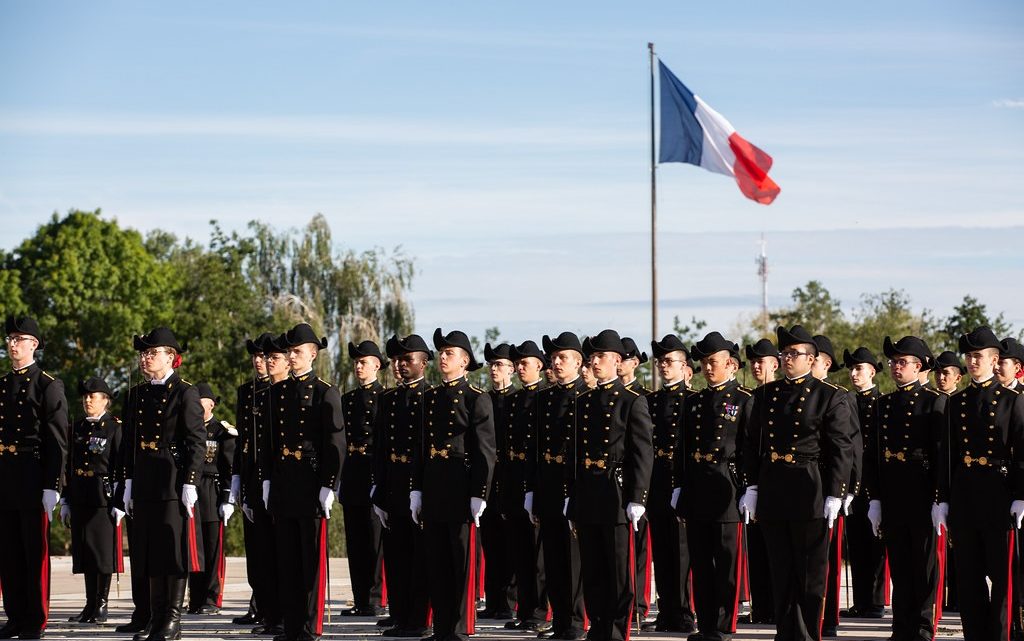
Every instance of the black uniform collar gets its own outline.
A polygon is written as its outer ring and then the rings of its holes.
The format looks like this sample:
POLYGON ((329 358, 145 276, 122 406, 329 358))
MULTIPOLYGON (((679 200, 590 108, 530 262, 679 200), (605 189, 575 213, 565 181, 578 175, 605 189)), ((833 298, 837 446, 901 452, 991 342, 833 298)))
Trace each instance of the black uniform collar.
POLYGON ((449 381, 444 381, 442 384, 444 387, 449 388, 455 387, 465 382, 465 375, 449 381))
POLYGON ((872 385, 871 387, 864 390, 858 390, 857 393, 860 396, 870 396, 874 394, 878 389, 877 385, 872 385))
POLYGON ((372 390, 380 385, 379 381, 375 379, 369 383, 360 385, 360 388, 364 390, 372 390))
POLYGON ((305 381, 314 376, 312 368, 310 370, 300 375, 293 375, 293 378, 298 381, 305 381))
POLYGON ((710 389, 715 392, 719 392, 738 384, 735 378, 731 378, 725 382, 715 386, 709 386, 709 390, 710 389))
POLYGON ((496 389, 492 387, 492 391, 500 395, 505 395, 511 392, 515 389, 514 385, 510 384, 504 387, 505 388, 496 389))
POLYGON ((607 390, 612 389, 616 387, 624 387, 620 379, 616 378, 608 382, 602 384, 598 384, 598 389, 603 390, 607 390))
POLYGON ((106 412, 98 417, 83 417, 84 421, 89 424, 94 425, 102 424, 108 416, 109 412, 106 412))
POLYGON ((575 389, 582 381, 582 377, 578 376, 571 381, 567 383, 559 383, 559 386, 564 389, 569 390, 575 389))
POLYGON ((684 382, 681 378, 680 380, 673 383, 666 383, 662 388, 668 391, 677 391, 679 388, 684 386, 684 382))
POLYGON ((980 382, 976 381, 972 378, 970 385, 972 387, 982 389, 987 388, 991 386, 997 382, 997 377, 993 374, 991 377, 984 381, 980 382))
POLYGON ((791 378, 787 377, 784 379, 787 384, 794 385, 799 385, 809 381, 810 380, 817 380, 808 372, 805 374, 795 378, 791 378))
POLYGON ((529 391, 536 391, 540 387, 543 382, 542 378, 528 385, 524 385, 522 389, 529 391))
POLYGON ((23 375, 35 370, 38 369, 38 364, 34 360, 27 365, 21 368, 16 369, 12 369, 12 373, 19 375, 23 375))
POLYGON ((903 385, 898 385, 898 391, 904 392, 915 391, 921 387, 920 380, 915 380, 911 382, 903 385))

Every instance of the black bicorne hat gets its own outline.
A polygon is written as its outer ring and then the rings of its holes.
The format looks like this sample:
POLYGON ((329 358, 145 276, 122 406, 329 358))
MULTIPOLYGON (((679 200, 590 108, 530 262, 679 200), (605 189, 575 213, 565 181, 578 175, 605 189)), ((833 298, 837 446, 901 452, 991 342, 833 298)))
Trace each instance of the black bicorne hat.
POLYGON ((651 341, 652 353, 655 358, 661 358, 673 351, 683 351, 688 364, 690 364, 690 357, 689 350, 677 335, 673 334, 668 334, 660 341, 651 341))
POLYGON ((949 367, 957 367, 961 374, 966 374, 968 371, 958 356, 953 351, 944 351, 936 358, 935 365, 935 369, 940 370, 949 367))
POLYGON ((843 364, 846 368, 851 369, 859 364, 868 364, 875 368, 876 372, 882 372, 882 363, 878 361, 874 354, 867 348, 862 346, 857 348, 852 353, 847 349, 844 350, 843 359, 843 364))
POLYGON ((843 363, 836 358, 834 349, 830 339, 824 335, 815 335, 813 339, 819 354, 823 353, 831 357, 832 363, 828 370, 829 374, 843 369, 843 363))
POLYGON ((799 325, 795 325, 789 330, 782 326, 777 327, 776 331, 778 348, 780 352, 791 345, 800 344, 808 344, 812 346, 817 354, 818 348, 814 338, 806 329, 799 325))
POLYGON ((627 355, 627 351, 617 331, 610 329, 604 329, 595 336, 585 338, 582 345, 584 354, 587 358, 592 354, 598 352, 610 352, 617 353, 626 359, 627 355))
POLYGON ((42 350, 45 344, 37 323, 35 319, 27 316, 21 317, 10 316, 6 318, 5 327, 5 331, 8 336, 15 333, 28 335, 34 337, 38 342, 37 350, 42 350))
POLYGON ((1024 366, 1024 346, 1014 338, 1010 337, 1000 340, 1000 359, 1016 359, 1024 366))
POLYGON ((709 333, 702 339, 694 344, 691 349, 691 355, 695 360, 699 360, 708 357, 717 352, 722 351, 727 351, 731 357, 736 358, 741 369, 744 365, 739 356, 740 350, 738 344, 726 340, 719 332, 715 331, 709 333))
POLYGON ((649 359, 647 353, 640 351, 635 341, 630 337, 623 337, 622 342, 627 352, 626 358, 637 358, 640 364, 646 363, 649 359))
POLYGON ((543 370, 549 368, 549 361, 547 356, 534 341, 528 340, 517 346, 515 345, 511 346, 509 358, 513 361, 517 361, 529 357, 537 358, 541 361, 543 370))
POLYGON ((745 355, 748 361, 768 357, 774 357, 778 363, 780 360, 779 351, 771 341, 765 337, 752 344, 745 347, 745 355))
POLYGON ((981 326, 968 333, 961 335, 958 346, 959 352, 965 354, 974 351, 990 348, 1001 349, 1000 342, 990 327, 986 326, 981 326))
POLYGON ((382 355, 377 343, 367 340, 361 342, 357 345, 352 342, 348 342, 348 352, 350 359, 355 360, 362 357, 369 356, 377 358, 382 369, 388 365, 388 360, 382 355))
POLYGON ((210 385, 206 382, 199 382, 196 386, 196 388, 199 393, 199 398, 202 399, 204 398, 213 400, 215 404, 220 404, 220 397, 214 394, 210 385))
POLYGON ((924 341, 920 338, 915 336, 905 336, 894 343, 890 337, 886 336, 883 341, 883 353, 888 359, 898 355, 904 355, 913 356, 919 359, 922 364, 922 372, 926 369, 925 365, 933 366, 933 364, 929 363, 932 359, 931 353, 924 341))
POLYGON ((265 354, 276 353, 284 354, 288 352, 287 336, 284 333, 274 336, 268 333, 261 336, 260 341, 258 346, 260 351, 265 354))
POLYGON ((145 334, 141 336, 137 335, 133 337, 134 350, 138 351, 142 351, 153 348, 162 347, 168 347, 173 349, 179 354, 187 352, 187 345, 183 346, 179 344, 173 332, 168 327, 156 327, 149 334, 145 334))
POLYGON ((578 336, 572 332, 564 331, 553 339, 546 335, 542 336, 542 343, 545 353, 550 357, 554 352, 564 350, 578 351, 583 357, 584 353, 581 342, 578 336))
POLYGON ((263 352, 262 347, 265 341, 273 339, 274 335, 269 332, 264 332, 254 339, 246 339, 246 346, 247 352, 251 355, 263 352))
POLYGON ((300 323, 285 333, 285 339, 288 347, 292 347, 303 344, 310 343, 316 345, 318 349, 325 349, 328 345, 328 339, 324 337, 317 338, 316 334, 311 326, 307 323, 300 323))
POLYGON ((111 390, 106 381, 98 377, 90 377, 79 382, 78 387, 78 392, 80 396, 85 396, 92 393, 99 392, 106 394, 112 400, 118 397, 118 393, 111 390))
POLYGON ((458 330, 454 330, 445 335, 440 328, 436 328, 433 337, 433 342, 436 349, 440 350, 449 347, 457 347, 462 349, 469 355, 469 364, 466 371, 474 371, 483 366, 476 361, 471 342, 468 337, 464 332, 458 330))
POLYGON ((428 361, 433 360, 435 354, 429 348, 424 339, 417 334, 411 334, 404 338, 393 337, 388 343, 388 347, 394 350, 392 354, 389 350, 389 355, 393 358, 406 354, 422 352, 426 355, 428 361))
POLYGON ((490 343, 485 343, 484 350, 485 361, 490 363, 499 360, 513 360, 510 354, 511 346, 507 343, 503 342, 493 347, 492 347, 490 343))

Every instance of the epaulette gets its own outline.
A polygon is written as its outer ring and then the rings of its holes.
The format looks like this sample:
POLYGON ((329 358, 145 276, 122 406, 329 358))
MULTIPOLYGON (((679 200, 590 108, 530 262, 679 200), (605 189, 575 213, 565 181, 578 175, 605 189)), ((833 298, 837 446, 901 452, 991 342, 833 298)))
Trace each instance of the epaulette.
POLYGON ((191 382, 184 379, 181 379, 180 382, 187 387, 191 387, 192 385, 192 383, 191 382))
POLYGON ((577 395, 577 399, 581 398, 586 395, 591 393, 597 389, 598 388, 587 388, 586 390, 582 391, 577 395))
POLYGON ((737 390, 747 395, 748 396, 752 396, 753 394, 752 390, 742 385, 741 385, 739 386, 738 386, 737 390))
POLYGON ((333 387, 333 385, 319 377, 317 377, 317 380, 327 386, 328 388, 333 387))
POLYGON ((839 384, 833 384, 834 386, 835 387, 845 392, 848 392, 849 390, 843 386, 839 384))
POLYGON ((628 388, 625 388, 625 391, 632 393, 636 396, 641 396, 641 394, 640 393, 628 388))
POLYGON ((485 391, 481 389, 470 383, 469 385, 468 383, 468 387, 479 394, 483 394, 486 392, 485 391))
POLYGON ((936 396, 939 396, 940 394, 941 393, 936 390, 931 388, 927 388, 921 387, 922 391, 925 391, 931 393, 936 396))
POLYGON ((1020 395, 1021 393, 1021 387, 1019 386, 1017 387, 1012 389, 1008 388, 1003 388, 1007 391, 1020 395))
POLYGON ((122 419, 119 417, 115 416, 111 416, 112 420, 118 424, 119 425, 123 424, 122 423, 122 419))
POLYGON ((238 436, 238 432, 236 428, 225 420, 221 420, 220 423, 228 433, 232 436, 238 436))
POLYGON ((55 378, 47 372, 45 371, 41 371, 41 375, 45 376, 46 377, 52 381, 53 380, 55 380, 55 378))
POLYGON ((835 390, 839 390, 846 391, 845 389, 840 386, 823 379, 818 379, 820 382, 826 385, 835 390))

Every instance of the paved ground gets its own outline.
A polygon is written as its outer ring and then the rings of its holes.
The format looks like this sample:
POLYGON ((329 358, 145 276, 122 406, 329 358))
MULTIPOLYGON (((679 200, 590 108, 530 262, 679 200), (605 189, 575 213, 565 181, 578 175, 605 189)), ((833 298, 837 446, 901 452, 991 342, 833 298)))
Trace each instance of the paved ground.
MULTIPOLYGON (((121 576, 119 596, 113 583, 111 589, 111 621, 102 627, 67 623, 67 618, 81 610, 85 598, 81 577, 71 575, 69 558, 56 556, 53 560, 51 610, 50 623, 46 632, 46 639, 127 640, 128 635, 114 633, 113 627, 126 621, 131 612, 130 583, 128 575, 121 576)), ((183 623, 185 639, 267 639, 250 635, 248 628, 231 625, 230 619, 243 613, 247 607, 250 591, 245 579, 244 559, 232 558, 228 560, 227 583, 222 614, 218 616, 185 616, 183 623)), ((345 559, 332 559, 330 570, 331 584, 330 591, 333 614, 330 624, 325 624, 325 639, 359 639, 380 638, 375 620, 370 618, 349 619, 336 616, 337 611, 350 605, 351 591, 345 559)), ((888 639, 890 621, 888 617, 882 620, 844 620, 840 629, 840 639, 888 639)), ((478 623, 476 639, 531 639, 532 635, 501 630, 501 622, 482 621, 478 623)), ((771 641, 774 630, 763 626, 741 626, 734 638, 738 641, 771 641)), ((958 616, 942 620, 937 639, 963 640, 958 616)), ((633 633, 632 639, 679 639, 685 636, 665 633, 633 633)))

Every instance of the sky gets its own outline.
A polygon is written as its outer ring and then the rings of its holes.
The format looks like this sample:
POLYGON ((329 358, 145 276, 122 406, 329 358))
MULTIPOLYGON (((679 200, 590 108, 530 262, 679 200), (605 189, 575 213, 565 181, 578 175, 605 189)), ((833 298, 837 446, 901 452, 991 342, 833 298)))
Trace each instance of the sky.
POLYGON ((658 166, 659 335, 670 330, 673 316, 701 318, 728 335, 759 308, 761 291, 755 264, 760 235, 767 237, 770 305, 785 305, 793 288, 820 279, 852 312, 861 294, 904 288, 917 306, 944 315, 968 293, 1024 328, 1024 298, 1007 285, 1024 277, 1024 197, 1024 3, 927 1, 840 3, 548 2, 486 3, 192 2, 158 3, 7 0, 0 7, 0 248, 11 250, 54 212, 99 208, 125 226, 206 240, 209 220, 239 231, 254 218, 285 228, 302 225, 318 212, 325 215, 341 248, 401 247, 418 262, 413 292, 418 332, 459 328, 481 337, 486 327, 500 326, 503 338, 519 341, 569 329, 589 334, 611 325, 645 343, 650 339, 650 73, 647 43, 687 86, 730 121, 743 136, 772 155, 781 196, 768 208, 746 200, 728 178, 679 163, 658 166))

